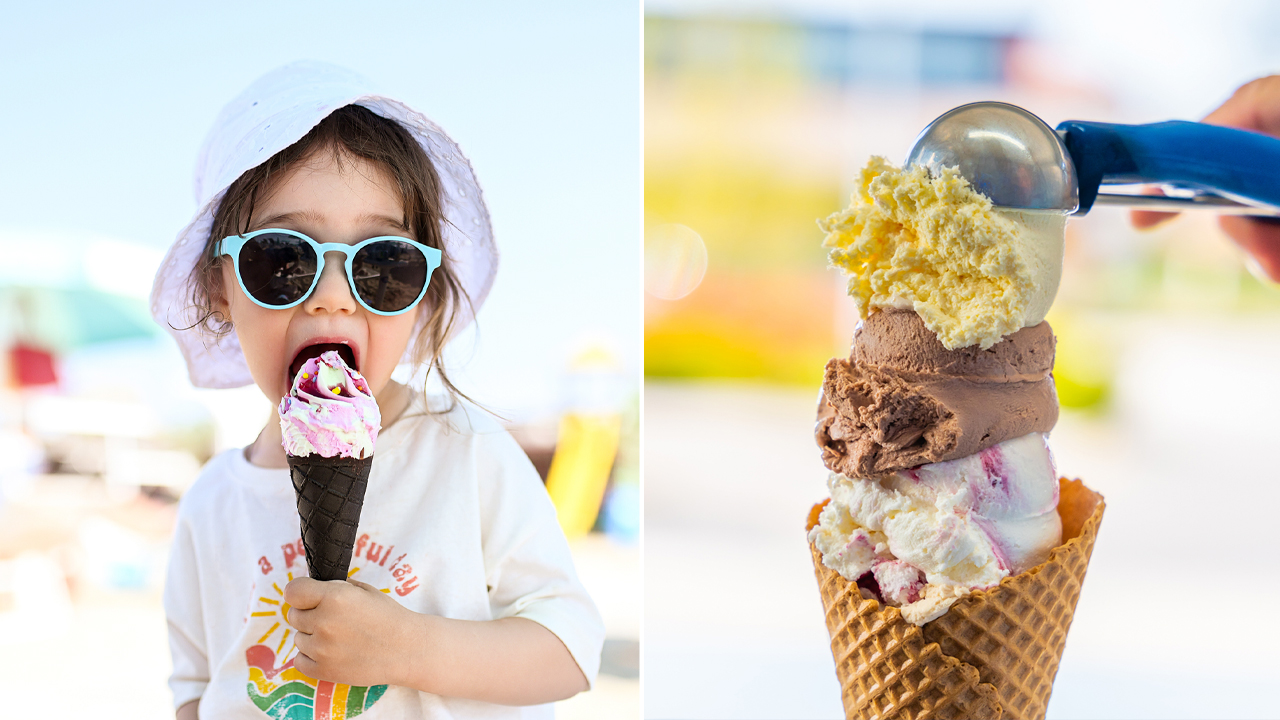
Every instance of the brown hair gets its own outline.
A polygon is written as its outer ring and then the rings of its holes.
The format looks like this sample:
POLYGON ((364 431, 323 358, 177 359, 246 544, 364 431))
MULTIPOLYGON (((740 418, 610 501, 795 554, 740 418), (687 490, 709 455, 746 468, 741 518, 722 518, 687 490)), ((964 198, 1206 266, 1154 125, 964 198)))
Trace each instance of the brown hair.
MULTIPOLYGON (((330 151, 340 168, 344 158, 360 158, 382 169, 396 185, 404 211, 404 224, 416 241, 443 250, 444 215, 441 182, 433 164, 414 136, 398 123, 361 106, 349 105, 334 111, 297 142, 240 176, 225 192, 214 215, 210 236, 193 272, 191 301, 202 319, 195 326, 218 336, 230 332, 233 326, 214 307, 213 300, 223 296, 221 258, 216 255, 216 242, 226 236, 246 233, 251 226, 256 202, 270 193, 276 182, 295 166, 321 152, 330 151)), ((438 374, 450 397, 467 397, 450 382, 441 360, 442 348, 455 327, 460 309, 465 305, 472 310, 471 301, 452 266, 449 255, 444 252, 440 267, 434 271, 423 302, 427 313, 424 325, 416 340, 413 362, 417 367, 425 363, 438 374)))

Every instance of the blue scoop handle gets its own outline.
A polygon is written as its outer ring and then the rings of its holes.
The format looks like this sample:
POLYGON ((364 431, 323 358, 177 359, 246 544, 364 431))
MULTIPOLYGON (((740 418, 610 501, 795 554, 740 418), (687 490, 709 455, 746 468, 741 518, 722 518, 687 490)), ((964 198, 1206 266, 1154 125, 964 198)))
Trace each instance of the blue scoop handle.
POLYGON ((1280 208, 1280 140, 1260 133, 1187 121, 1171 121, 1142 125, 1129 125, 1079 121, 1064 121, 1057 128, 1075 165, 1079 187, 1080 214, 1086 213, 1095 203, 1101 184, 1145 184, 1168 183, 1280 208))

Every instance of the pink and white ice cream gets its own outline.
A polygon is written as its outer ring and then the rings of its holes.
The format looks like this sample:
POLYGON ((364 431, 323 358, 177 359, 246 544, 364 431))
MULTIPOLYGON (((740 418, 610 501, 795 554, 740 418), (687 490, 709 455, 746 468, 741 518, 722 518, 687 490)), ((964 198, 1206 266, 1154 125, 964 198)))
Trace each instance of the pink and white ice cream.
POLYGON ((854 479, 832 472, 828 484, 832 497, 809 536, 822 553, 824 565, 852 580, 872 576, 884 601, 899 606, 905 620, 921 625, 942 615, 960 596, 996 585, 1002 578, 1037 566, 1061 540, 1061 521, 1057 512, 1059 484, 1044 434, 1036 432, 1002 442, 963 458, 896 471, 876 479, 854 479))
POLYGON ((278 411, 283 437, 282 443, 287 454, 297 457, 308 456, 366 458, 372 456, 380 426, 380 411, 366 380, 346 364, 337 351, 331 350, 306 361, 296 376, 290 393, 282 398, 278 411))

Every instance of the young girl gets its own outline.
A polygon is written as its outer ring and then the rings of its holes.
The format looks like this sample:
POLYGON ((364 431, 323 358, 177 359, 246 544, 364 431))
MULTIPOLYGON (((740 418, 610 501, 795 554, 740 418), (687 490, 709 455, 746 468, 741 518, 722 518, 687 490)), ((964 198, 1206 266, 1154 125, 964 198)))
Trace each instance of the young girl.
POLYGON ((336 350, 365 378, 381 409, 381 423, 348 582, 308 579, 296 503, 276 417, 270 418, 253 444, 214 457, 181 502, 164 596, 174 669, 170 682, 179 718, 527 718, 552 716, 550 703, 588 688, 596 676, 603 639, 602 620, 575 575, 569 551, 539 477, 514 441, 491 418, 459 399, 442 371, 441 350, 450 337, 470 322, 492 283, 497 261, 487 211, 468 160, 434 123, 395 100, 369 92, 361 77, 318 63, 295 63, 263 76, 223 110, 200 153, 195 184, 200 210, 174 244, 155 279, 152 313, 180 342, 194 385, 218 389, 255 383, 273 404, 286 394, 300 364, 326 350, 336 350), (439 374, 448 395, 431 397, 389 379, 399 362, 411 362, 439 374), (316 243, 352 245, 379 238, 351 256, 327 248, 319 278, 316 243), (221 240, 248 237, 231 257, 221 240), (428 249, 441 250, 440 266, 431 272, 428 249))

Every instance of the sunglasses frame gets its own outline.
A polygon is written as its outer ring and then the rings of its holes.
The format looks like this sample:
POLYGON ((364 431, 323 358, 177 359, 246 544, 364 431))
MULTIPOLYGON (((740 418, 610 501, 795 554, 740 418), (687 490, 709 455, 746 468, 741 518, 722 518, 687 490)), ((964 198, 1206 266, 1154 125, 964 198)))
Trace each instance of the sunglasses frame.
POLYGON ((217 256, 231 256, 238 284, 247 297, 261 307, 268 309, 288 309, 296 306, 307 300, 313 293, 322 275, 325 265, 325 255, 329 252, 339 252, 345 254, 344 269, 352 295, 363 308, 376 315, 391 316, 402 314, 416 307, 425 295, 433 273, 441 265, 442 253, 440 249, 424 245, 408 238, 397 236, 379 236, 367 239, 353 245, 342 243, 321 243, 300 232, 279 228, 267 228, 240 235, 234 235, 223 238, 216 246, 217 256), (255 237, 269 233, 291 235, 310 245, 317 254, 317 267, 312 284, 298 300, 285 305, 269 305, 258 300, 245 286, 239 267, 239 255, 245 244, 255 237), (423 288, 415 300, 403 309, 389 312, 376 310, 366 303, 356 288, 352 265, 356 253, 365 247, 378 241, 395 241, 409 244, 421 251, 427 264, 427 272, 423 288))

